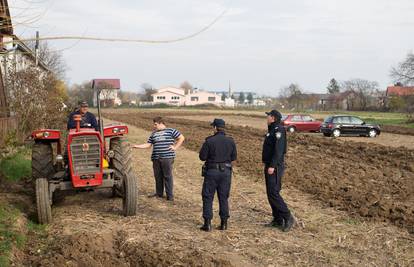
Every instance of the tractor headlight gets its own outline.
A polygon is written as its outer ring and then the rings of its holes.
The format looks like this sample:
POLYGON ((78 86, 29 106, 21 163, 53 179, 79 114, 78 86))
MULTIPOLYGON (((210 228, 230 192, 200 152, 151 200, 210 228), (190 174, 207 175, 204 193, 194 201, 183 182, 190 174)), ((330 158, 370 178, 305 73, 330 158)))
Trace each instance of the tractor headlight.
POLYGON ((119 133, 125 133, 126 129, 124 128, 113 128, 113 133, 116 133, 114 134, 119 133))
POLYGON ((46 131, 47 132, 43 132, 43 136, 44 138, 48 138, 50 135, 50 133, 46 131))
POLYGON ((63 156, 59 154, 56 156, 56 161, 58 162, 62 162, 63 160, 63 156))

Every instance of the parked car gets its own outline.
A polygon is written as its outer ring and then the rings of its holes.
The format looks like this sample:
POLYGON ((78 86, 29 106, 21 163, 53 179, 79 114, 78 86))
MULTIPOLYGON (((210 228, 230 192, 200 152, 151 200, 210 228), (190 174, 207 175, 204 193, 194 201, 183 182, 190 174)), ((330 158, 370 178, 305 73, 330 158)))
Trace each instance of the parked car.
POLYGON ((283 116, 282 119, 282 125, 286 126, 287 131, 292 133, 298 131, 315 132, 319 132, 320 130, 321 122, 316 120, 312 116, 308 115, 296 114, 288 114, 290 115, 283 116))
POLYGON ((330 116, 326 118, 321 126, 321 131, 324 136, 329 136, 338 137, 342 135, 353 135, 360 136, 375 137, 379 135, 381 131, 379 125, 369 124, 366 123, 361 119, 359 117, 346 115, 333 115, 335 116, 330 116))

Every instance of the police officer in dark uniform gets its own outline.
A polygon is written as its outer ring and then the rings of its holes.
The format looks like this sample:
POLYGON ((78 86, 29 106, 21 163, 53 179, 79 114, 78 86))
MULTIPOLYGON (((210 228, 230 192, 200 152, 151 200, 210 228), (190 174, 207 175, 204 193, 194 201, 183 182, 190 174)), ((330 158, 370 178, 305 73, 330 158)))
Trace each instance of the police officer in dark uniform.
POLYGON ((67 124, 67 128, 68 130, 77 128, 76 127, 76 123, 73 116, 78 114, 81 115, 81 120, 80 127, 83 128, 93 128, 97 131, 99 131, 99 128, 95 115, 90 112, 88 112, 88 103, 85 101, 83 101, 79 103, 79 109, 76 110, 69 115, 68 123, 67 124))
POLYGON ((289 231, 295 223, 295 220, 280 194, 282 182, 281 180, 284 173, 285 166, 284 165, 284 160, 287 149, 286 129, 280 124, 282 116, 281 113, 276 110, 266 112, 267 117, 268 129, 263 145, 262 160, 265 165, 264 171, 265 173, 266 188, 268 200, 272 210, 273 220, 270 225, 274 227, 280 228, 285 232, 289 231))
POLYGON ((237 152, 235 143, 233 139, 225 135, 225 121, 221 119, 214 119, 213 123, 211 123, 215 130, 215 134, 207 138, 206 139, 199 153, 200 160, 205 161, 203 168, 204 181, 202 190, 203 210, 204 225, 200 229, 204 231, 211 231, 211 221, 213 217, 213 201, 216 190, 217 192, 219 203, 219 213, 221 220, 220 230, 227 230, 227 221, 229 217, 229 211, 228 200, 230 192, 232 169, 232 161, 237 160, 237 152))

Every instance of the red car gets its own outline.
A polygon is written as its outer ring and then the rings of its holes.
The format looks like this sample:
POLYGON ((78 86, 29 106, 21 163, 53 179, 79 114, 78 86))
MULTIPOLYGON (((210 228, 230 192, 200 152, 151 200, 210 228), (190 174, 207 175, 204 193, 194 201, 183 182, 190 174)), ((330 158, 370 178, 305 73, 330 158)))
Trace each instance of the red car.
POLYGON ((286 128, 288 132, 292 133, 297 131, 310 132, 318 132, 320 131, 321 123, 323 122, 318 121, 311 116, 310 115, 296 114, 288 114, 290 115, 283 116, 282 119, 282 123, 286 128))

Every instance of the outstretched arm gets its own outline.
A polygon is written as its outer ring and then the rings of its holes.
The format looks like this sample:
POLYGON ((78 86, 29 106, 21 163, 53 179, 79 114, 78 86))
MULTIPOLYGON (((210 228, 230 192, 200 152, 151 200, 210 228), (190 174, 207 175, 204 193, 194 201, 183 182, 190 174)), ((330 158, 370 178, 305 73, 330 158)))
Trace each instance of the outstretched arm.
POLYGON ((133 145, 132 148, 142 149, 146 149, 151 147, 153 145, 150 143, 147 143, 143 144, 133 145))
POLYGON ((153 139, 153 135, 151 135, 148 139, 147 143, 134 145, 133 144, 132 148, 143 149, 151 148, 154 142, 153 139))

